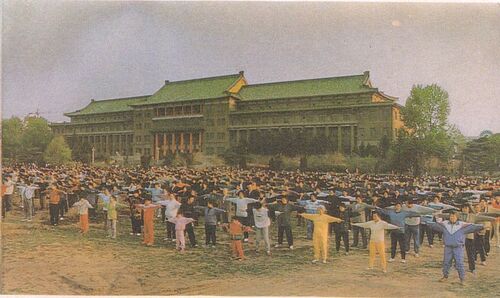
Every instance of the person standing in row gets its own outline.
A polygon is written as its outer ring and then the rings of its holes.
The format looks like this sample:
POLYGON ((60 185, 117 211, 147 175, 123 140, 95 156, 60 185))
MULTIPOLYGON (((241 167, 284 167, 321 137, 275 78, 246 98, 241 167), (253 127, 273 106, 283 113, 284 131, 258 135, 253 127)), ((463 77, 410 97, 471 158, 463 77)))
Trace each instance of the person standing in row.
POLYGON ((263 241, 265 245, 267 255, 271 255, 270 245, 269 232, 269 227, 271 223, 269 216, 269 210, 266 208, 260 202, 256 204, 256 208, 253 209, 254 222, 255 222, 256 251, 258 254, 260 241, 263 241))
POLYGON ((458 212, 452 211, 449 215, 449 220, 446 220, 440 223, 430 223, 433 230, 443 233, 444 250, 443 267, 443 276, 440 280, 440 282, 448 281, 449 271, 452 265, 452 261, 455 260, 455 266, 459 275, 461 285, 465 284, 464 253, 465 237, 468 233, 473 233, 482 229, 484 225, 470 224, 458 220, 458 212))
MULTIPOLYGON (((243 225, 248 225, 249 223, 248 212, 247 213, 248 204, 259 202, 258 200, 250 198, 245 197, 245 193, 242 191, 240 191, 237 198, 227 198, 226 200, 235 204, 236 204, 236 218, 237 216, 239 222, 243 225)), ((248 242, 248 232, 244 232, 244 242, 248 242)))
POLYGON ((326 214, 326 208, 322 205, 318 207, 319 214, 307 214, 303 213, 300 215, 306 219, 311 220, 314 224, 313 240, 314 254, 314 258, 313 263, 317 263, 321 254, 322 258, 322 263, 327 263, 328 243, 328 234, 329 224, 332 223, 337 222, 337 223, 342 221, 341 219, 330 216, 326 214))
POLYGON ((393 229, 391 230, 399 229, 399 227, 388 223, 382 220, 381 219, 379 214, 375 212, 373 215, 373 220, 363 223, 354 223, 351 225, 369 229, 371 233, 370 232, 369 255, 369 264, 368 269, 371 270, 374 266, 376 253, 380 254, 381 261, 381 265, 384 273, 388 272, 387 271, 387 264, 385 252, 385 235, 384 233, 386 229, 393 229))
POLYGON ((59 208, 60 204, 61 196, 64 192, 63 191, 58 189, 56 185, 54 184, 46 191, 48 195, 49 199, 49 206, 50 224, 54 226, 57 226, 59 222, 59 208))
POLYGON ((151 199, 147 197, 144 201, 144 204, 138 204, 134 207, 143 211, 143 222, 144 226, 143 235, 143 243, 147 246, 152 246, 154 243, 154 218, 155 210, 162 207, 159 205, 155 205, 151 204, 151 199))
POLYGON ((87 234, 89 230, 89 224, 88 209, 91 208, 95 208, 83 197, 72 206, 76 207, 79 215, 80 217, 80 231, 83 235, 87 235, 87 234))

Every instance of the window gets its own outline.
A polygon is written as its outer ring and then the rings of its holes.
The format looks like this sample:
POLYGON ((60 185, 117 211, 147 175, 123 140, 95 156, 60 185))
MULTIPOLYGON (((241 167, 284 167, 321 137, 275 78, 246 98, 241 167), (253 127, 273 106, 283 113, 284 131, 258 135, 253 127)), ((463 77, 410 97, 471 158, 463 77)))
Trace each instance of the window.
POLYGON ((217 147, 217 153, 220 154, 224 153, 225 152, 225 148, 223 147, 217 147))
POLYGON ((165 115, 168 116, 173 116, 174 114, 174 110, 171 106, 170 108, 166 108, 166 110, 165 115))
POLYGON ((217 133, 217 139, 220 140, 224 140, 225 136, 225 133, 217 133))
POLYGON ((221 126, 225 125, 225 118, 222 118, 218 119, 218 125, 221 126))
POLYGON ((376 128, 371 128, 370 131, 370 135, 371 137, 375 137, 376 133, 376 128))
POLYGON ((136 136, 136 142, 141 142, 141 136, 136 136))
POLYGON ((192 107, 192 113, 195 114, 200 114, 201 112, 201 107, 200 105, 196 105, 192 107))
POLYGON ((359 128, 359 133, 361 138, 362 136, 362 139, 365 135, 364 136, 365 132, 364 128, 359 128))
POLYGON ((175 116, 182 115, 182 106, 178 106, 174 108, 174 114, 175 116))
POLYGON ((210 155, 214 154, 214 149, 211 147, 207 147, 206 150, 207 154, 210 155))

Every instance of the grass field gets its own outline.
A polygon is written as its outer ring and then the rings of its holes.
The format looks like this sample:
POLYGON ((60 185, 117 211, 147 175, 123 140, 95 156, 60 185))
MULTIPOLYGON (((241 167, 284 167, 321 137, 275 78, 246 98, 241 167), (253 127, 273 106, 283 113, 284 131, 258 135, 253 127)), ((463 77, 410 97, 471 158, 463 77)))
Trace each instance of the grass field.
MULTIPOLYGON (((128 295, 196 295, 337 296, 361 296, 492 297, 500 293, 499 279, 500 273, 500 250, 493 248, 486 266, 478 266, 478 273, 476 277, 469 274, 466 286, 459 286, 456 271, 447 283, 440 283, 442 250, 440 241, 434 248, 423 247, 420 259, 409 255, 407 264, 390 263, 387 275, 379 269, 367 271, 368 250, 354 249, 349 256, 335 253, 333 238, 330 244, 329 264, 311 264, 312 250, 310 241, 306 240, 304 228, 293 226, 296 250, 274 249, 272 256, 255 253, 252 242, 244 247, 248 259, 242 262, 230 259, 228 236, 222 230, 217 230, 218 248, 189 248, 183 256, 175 251, 175 243, 165 243, 163 224, 156 223, 156 242, 154 247, 144 247, 139 236, 129 236, 130 222, 126 216, 120 218, 117 241, 107 238, 101 223, 92 223, 89 235, 83 238, 79 233, 75 216, 70 216, 55 228, 47 225, 47 214, 39 212, 32 223, 21 222, 21 213, 18 207, 2 223, 2 294, 31 294, 128 295)), ((204 241, 204 232, 201 224, 196 228, 197 240, 201 245, 204 241)), ((273 225, 271 239, 276 240, 276 229, 273 225)))

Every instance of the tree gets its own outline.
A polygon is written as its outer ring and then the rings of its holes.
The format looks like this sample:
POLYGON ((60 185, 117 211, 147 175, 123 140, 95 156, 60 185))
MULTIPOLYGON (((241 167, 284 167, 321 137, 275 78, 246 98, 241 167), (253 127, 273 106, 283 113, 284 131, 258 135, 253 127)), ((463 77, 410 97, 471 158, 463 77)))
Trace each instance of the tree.
POLYGON ((23 131, 23 123, 21 119, 17 117, 13 117, 9 119, 2 120, 2 149, 4 157, 8 157, 15 160, 17 156, 21 147, 21 142, 23 131))
POLYGON ((405 106, 402 110, 402 115, 407 131, 401 130, 403 137, 399 138, 393 153, 397 155, 402 154, 395 159, 402 163, 396 167, 400 170, 411 169, 415 175, 419 175, 425 167, 425 162, 433 156, 443 161, 447 161, 452 155, 454 149, 453 136, 457 129, 448 124, 448 118, 450 111, 448 93, 436 84, 425 86, 418 85, 413 86, 409 97, 406 102, 405 106))
POLYGON ((500 171, 500 134, 496 134, 489 136, 485 136, 467 143, 463 151, 463 159, 465 163, 465 167, 475 172, 482 171, 488 171, 492 172, 496 171, 500 171))
POLYGON ((49 164, 60 165, 67 163, 71 161, 71 150, 65 140, 63 136, 55 136, 52 140, 48 145, 43 155, 43 160, 49 164))
POLYGON ((30 117, 25 120, 24 130, 22 135, 21 142, 23 157, 24 161, 38 162, 42 160, 42 156, 47 146, 52 139, 53 135, 46 119, 42 118, 30 117))

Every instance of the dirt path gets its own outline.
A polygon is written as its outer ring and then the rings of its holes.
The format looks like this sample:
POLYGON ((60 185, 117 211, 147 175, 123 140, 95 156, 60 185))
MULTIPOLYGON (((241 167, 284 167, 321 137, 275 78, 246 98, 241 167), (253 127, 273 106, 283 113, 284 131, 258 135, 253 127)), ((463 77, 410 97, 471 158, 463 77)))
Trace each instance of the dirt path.
MULTIPOLYGON (((420 258, 409 256, 407 265, 397 262, 389 264, 389 271, 386 275, 377 269, 370 271, 366 270, 368 254, 366 250, 354 250, 350 256, 333 255, 329 264, 314 265, 309 262, 311 255, 310 244, 304 240, 297 240, 297 249, 292 252, 285 250, 275 252, 273 257, 256 256, 254 252, 248 252, 249 259, 242 263, 228 260, 227 246, 222 246, 215 251, 210 251, 200 248, 181 256, 161 243, 153 248, 147 249, 141 246, 136 239, 125 236, 126 232, 122 232, 121 240, 116 242, 105 238, 98 225, 92 225, 93 233, 86 239, 78 236, 74 222, 66 222, 55 230, 42 223, 40 218, 33 223, 21 223, 18 215, 14 214, 3 223, 2 256, 2 294, 123 295, 200 295, 291 296, 396 296, 413 297, 417 296, 434 297, 492 297, 499 293, 500 261, 500 250, 494 247, 489 257, 487 266, 478 266, 477 278, 469 274, 466 287, 459 286, 456 271, 452 274, 448 283, 438 283, 442 249, 439 244, 434 248, 424 247, 420 258)), ((126 229, 124 221, 121 229, 126 229)))

